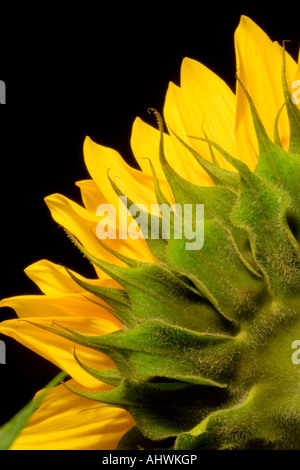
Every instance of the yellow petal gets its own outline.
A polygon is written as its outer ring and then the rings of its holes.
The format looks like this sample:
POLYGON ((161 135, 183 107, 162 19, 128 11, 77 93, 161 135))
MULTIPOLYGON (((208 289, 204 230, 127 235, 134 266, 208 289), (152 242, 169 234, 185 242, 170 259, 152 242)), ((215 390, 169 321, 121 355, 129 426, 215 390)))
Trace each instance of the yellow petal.
MULTIPOLYGON (((182 118, 185 128, 186 134, 202 137, 206 136, 217 143, 232 155, 236 154, 234 131, 235 109, 235 96, 226 83, 213 72, 202 64, 189 58, 185 58, 182 63, 181 72, 181 81, 180 85, 182 92, 182 97, 184 104, 182 108, 182 118)), ((207 158, 210 158, 207 144, 197 140, 192 140, 194 148, 201 153, 206 153, 207 158)), ((229 164, 225 161, 221 155, 219 157, 221 166, 228 168, 229 164)))
MULTIPOLYGON (((150 163, 151 162, 163 193, 171 205, 174 202, 172 193, 165 176, 164 172, 160 163, 159 152, 160 134, 159 130, 146 123, 141 118, 136 118, 132 126, 131 141, 131 147, 134 155, 144 173, 152 176, 152 169, 150 163)), ((164 150, 165 156, 170 163, 173 162, 174 167, 178 172, 178 165, 174 165, 174 161, 176 149, 174 147, 172 140, 169 135, 164 134, 164 150)))
POLYGON ((117 325, 121 325, 115 317, 102 307, 99 305, 106 305, 105 302, 98 298, 87 293, 85 294, 80 293, 78 294, 70 294, 57 296, 45 295, 33 295, 17 296, 0 300, 0 307, 9 307, 15 310, 19 318, 38 317, 63 317, 67 316, 74 317, 88 317, 105 318, 113 322, 117 325), (99 302, 98 306, 95 302, 99 302))
MULTIPOLYGON (((282 51, 278 44, 272 42, 263 30, 247 17, 242 16, 235 34, 235 44, 238 76, 252 98, 259 115, 269 136, 273 141, 274 131, 274 125, 278 112, 284 101, 282 82, 282 51)), ((257 162, 258 147, 251 114, 246 96, 239 83, 237 83, 236 137, 238 156, 253 169, 257 162)), ((282 111, 279 123, 280 127, 279 132, 282 144, 286 149, 289 139, 289 127, 286 110, 282 111)), ((296 65, 287 54, 287 73, 296 76, 296 65), (290 72, 294 66, 294 73, 290 72)))
MULTIPOLYGON (((138 117, 134 121, 132 128, 130 144, 135 158, 138 162, 142 170, 145 174, 152 175, 151 167, 148 160, 151 160, 153 166, 156 174, 162 184, 162 180, 167 184, 165 175, 160 164, 159 155, 159 147, 160 135, 159 131, 138 117)), ((165 154, 166 152, 166 141, 168 137, 165 133, 164 137, 165 145, 165 154)))
MULTIPOLYGON (((300 49, 299 47, 298 60, 297 69, 295 77, 295 81, 298 80, 300 80, 300 49)), ((300 87, 298 84, 297 88, 293 88, 292 92, 298 91, 300 87)), ((296 103, 296 105, 300 111, 300 102, 298 103, 296 103)), ((298 92, 297 94, 297 98, 298 100, 300 96, 298 92)))
MULTIPOLYGON (((25 320, 8 320, 0 323, 0 333, 7 335, 51 362, 75 379, 81 384, 88 387, 96 387, 99 382, 80 367, 74 358, 74 343, 67 339, 38 327, 28 322, 33 322, 43 326, 57 329, 61 331, 60 327, 52 324, 55 322, 80 333, 90 335, 102 335, 118 330, 118 326, 112 321, 106 318, 70 317, 56 316, 58 317, 29 317, 25 320)), ((97 351, 76 344, 76 353, 82 362, 92 367, 100 369, 107 369, 115 367, 113 361, 103 354, 97 351)))
MULTIPOLYGON (((75 235, 88 252, 97 257, 114 264, 121 265, 125 264, 107 251, 98 241, 96 235, 96 228, 98 223, 102 218, 92 214, 78 204, 59 194, 53 194, 45 199, 54 220, 75 235)), ((140 238, 135 241, 128 237, 125 239, 109 239, 103 240, 103 243, 118 252, 132 258, 153 261, 154 259, 147 246, 146 241, 140 238)), ((103 277, 100 270, 96 268, 96 271, 99 277, 103 277)), ((128 224, 130 219, 128 217, 128 224)))
MULTIPOLYGON (((55 264, 47 260, 41 260, 29 266, 24 270, 26 274, 41 290, 45 294, 52 296, 57 296, 67 294, 71 294, 82 293, 86 295, 88 293, 74 281, 63 266, 55 264)), ((74 275, 81 280, 90 284, 109 287, 119 287, 118 283, 110 278, 103 272, 103 279, 87 279, 79 274, 71 270, 74 275)))
POLYGON ((151 204, 156 203, 155 194, 152 177, 138 170, 131 168, 122 158, 118 152, 110 148, 97 144, 87 137, 84 143, 84 155, 87 168, 90 174, 107 201, 114 205, 117 210, 119 202, 118 197, 112 187, 108 177, 108 170, 110 178, 114 179, 120 190, 134 203, 145 204, 150 210, 151 204))
MULTIPOLYGON (((139 163, 143 171, 148 174, 152 175, 151 167, 149 161, 151 160, 160 183, 162 191, 171 205, 175 201, 168 184, 159 159, 159 152, 160 132, 156 129, 143 121, 137 117, 132 127, 131 142, 131 146, 135 157, 139 163)), ((176 139, 167 134, 164 134, 164 153, 167 160, 176 172, 189 181, 201 181, 200 176, 202 173, 204 181, 208 179, 211 181, 206 174, 192 156, 190 152, 184 148, 182 144, 176 145, 176 139)), ((181 136, 183 140, 188 141, 187 136, 181 136)))
MULTIPOLYGON (((191 135, 186 125, 187 118, 187 114, 184 115, 185 111, 185 103, 183 98, 183 94, 181 89, 171 82, 167 91, 164 109, 164 115, 172 140, 173 147, 172 154, 170 152, 170 163, 179 174, 193 184, 210 185, 212 184, 210 177, 206 173, 189 151, 185 149, 178 139, 174 136, 173 132, 185 142, 193 148, 197 150, 201 147, 201 154, 204 158, 211 159, 208 145, 206 144, 201 145, 196 148, 197 144, 196 139, 191 139, 187 136, 191 135)), ((199 137, 205 137, 203 133, 199 137)))
POLYGON ((85 207, 91 214, 95 215, 99 204, 108 202, 106 198, 103 201, 103 195, 96 184, 93 180, 85 180, 75 183, 80 188, 82 201, 85 207))
POLYGON ((95 235, 97 223, 101 219, 96 217, 96 214, 91 214, 78 204, 59 194, 54 194, 45 198, 45 201, 55 221, 62 226, 75 235, 88 252, 95 256, 101 257, 105 260, 110 262, 112 257, 99 243, 95 235))
MULTIPOLYGON (((105 406, 78 396, 68 391, 63 385, 59 385, 49 392, 39 408, 30 419, 28 423, 12 446, 10 450, 113 450, 126 432, 135 425, 131 416, 125 411, 118 408, 105 406)), ((67 385, 74 388, 79 388, 74 381, 70 380, 67 385)), ((103 384, 101 388, 104 392, 108 387, 103 384)))

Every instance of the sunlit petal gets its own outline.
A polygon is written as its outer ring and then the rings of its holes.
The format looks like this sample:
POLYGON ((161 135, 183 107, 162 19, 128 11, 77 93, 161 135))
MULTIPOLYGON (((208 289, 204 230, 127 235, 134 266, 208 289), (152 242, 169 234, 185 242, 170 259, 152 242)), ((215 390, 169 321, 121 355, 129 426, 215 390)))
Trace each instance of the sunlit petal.
MULTIPOLYGON (((66 327, 83 334, 96 335, 103 335, 119 329, 115 322, 105 318, 71 317, 65 317, 57 315, 57 317, 26 317, 26 320, 8 320, 1 323, 0 328, 0 332, 5 335, 9 336, 51 362, 71 376, 84 386, 91 387, 97 387, 98 381, 82 369, 78 364, 74 358, 74 343, 54 333, 52 333, 33 324, 33 322, 39 325, 64 331, 59 327, 52 323, 55 322, 66 327)), ((115 367, 113 361, 103 354, 97 351, 78 345, 75 350, 82 362, 92 367, 100 369, 109 369, 115 367)))

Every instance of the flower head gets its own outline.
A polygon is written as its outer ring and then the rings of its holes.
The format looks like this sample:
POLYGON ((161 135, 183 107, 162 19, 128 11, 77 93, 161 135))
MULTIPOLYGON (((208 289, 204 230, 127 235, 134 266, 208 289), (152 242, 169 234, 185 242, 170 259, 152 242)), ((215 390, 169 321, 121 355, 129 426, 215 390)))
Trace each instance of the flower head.
POLYGON ((162 120, 157 111, 158 129, 137 118, 132 127, 131 146, 141 170, 131 168, 115 150, 97 144, 87 137, 84 144, 84 159, 92 179, 78 182, 83 202, 82 206, 59 194, 47 197, 46 202, 56 222, 66 229, 71 239, 95 267, 96 278, 92 280, 45 260, 39 261, 26 269, 26 273, 41 289, 43 295, 21 296, 2 300, 1 305, 14 308, 20 319, 2 322, 0 331, 12 337, 64 370, 72 379, 51 392, 14 444, 16 449, 114 449, 125 434, 132 448, 173 445, 177 448, 244 448, 258 442, 262 445, 297 446, 300 438, 293 436, 293 423, 299 423, 300 401, 291 390, 293 382, 299 384, 299 371, 289 363, 287 349, 299 328, 299 221, 300 214, 298 172, 300 163, 299 105, 296 85, 300 79, 300 66, 248 18, 243 16, 235 34, 237 80, 235 93, 213 72, 195 60, 186 58, 182 62, 180 87, 170 82, 163 111, 167 129, 164 133, 162 120), (149 231, 162 215, 156 211, 150 224, 146 214, 157 204, 205 204, 204 248, 189 252, 183 240, 174 236, 169 239, 149 236, 149 231), (99 214, 99 207, 109 204, 114 208, 115 218, 108 225, 117 236, 100 240, 96 234, 104 214, 99 214), (126 201, 144 208, 138 215, 126 212, 126 228, 136 226, 136 237, 122 236, 121 223, 125 214, 119 199, 126 196, 126 201), (282 358, 276 360, 274 377, 270 371, 273 348, 281 349, 282 358), (283 331, 288 325, 290 333, 283 339, 283 331), (283 394, 276 394, 276 386, 283 394))

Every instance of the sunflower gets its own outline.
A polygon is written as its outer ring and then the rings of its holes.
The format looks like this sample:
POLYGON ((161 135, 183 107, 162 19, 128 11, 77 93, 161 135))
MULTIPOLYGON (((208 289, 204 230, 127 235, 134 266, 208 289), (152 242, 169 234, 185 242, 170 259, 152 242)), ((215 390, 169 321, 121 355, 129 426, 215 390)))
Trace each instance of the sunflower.
POLYGON ((25 295, 2 300, 1 306, 13 307, 19 318, 2 322, 0 332, 13 338, 65 371, 72 378, 51 390, 13 445, 11 449, 87 449, 144 448, 247 448, 252 445, 289 448, 300 445, 299 427, 300 411, 299 395, 300 371, 290 359, 290 348, 299 331, 299 226, 300 208, 296 177, 300 162, 299 107, 295 85, 300 78, 300 67, 278 43, 273 41, 249 18, 242 16, 235 34, 237 80, 235 94, 217 75, 197 61, 186 57, 182 62, 180 87, 170 82, 163 109, 167 131, 157 111, 158 129, 137 117, 132 127, 131 146, 141 171, 130 167, 115 150, 97 144, 87 137, 84 143, 84 157, 91 179, 78 182, 83 202, 82 206, 57 193, 44 199, 55 221, 65 228, 70 238, 95 267, 96 279, 88 279, 64 267, 45 260, 34 263, 24 271, 44 295, 25 295), (145 236, 142 213, 138 219, 128 212, 127 224, 137 224, 136 237, 120 237, 121 196, 149 212, 156 203, 203 203, 205 212, 205 247, 197 253, 185 250, 182 240, 151 239, 145 236), (104 204, 113 205, 116 216, 112 224, 118 236, 99 241, 96 235, 100 217, 97 209, 104 204), (282 356, 272 368, 271 357, 276 347, 282 356))

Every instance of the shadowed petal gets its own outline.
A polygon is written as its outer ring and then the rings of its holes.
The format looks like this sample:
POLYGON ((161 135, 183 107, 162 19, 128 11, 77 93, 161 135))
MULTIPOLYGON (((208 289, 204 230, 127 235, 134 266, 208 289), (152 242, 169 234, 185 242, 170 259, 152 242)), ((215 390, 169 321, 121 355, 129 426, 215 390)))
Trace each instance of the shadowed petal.
MULTIPOLYGON (((31 418, 26 426, 14 443, 10 450, 113 450, 121 438, 135 423, 129 414, 125 411, 114 407, 102 406, 72 393, 66 389, 63 385, 59 385, 51 391, 31 418)), ((76 389, 76 382, 70 380, 67 384, 76 389)), ((104 384, 98 388, 104 391, 110 388, 104 384)))

